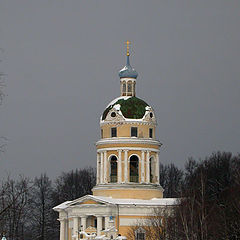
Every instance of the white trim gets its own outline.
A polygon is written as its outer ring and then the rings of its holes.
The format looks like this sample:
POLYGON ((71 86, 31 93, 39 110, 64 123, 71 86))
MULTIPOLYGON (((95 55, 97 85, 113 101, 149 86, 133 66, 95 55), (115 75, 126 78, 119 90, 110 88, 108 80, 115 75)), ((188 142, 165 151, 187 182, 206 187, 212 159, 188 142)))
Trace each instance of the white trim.
POLYGON ((150 170, 149 159, 150 161, 149 154, 151 152, 147 151, 147 153, 146 160, 147 158, 146 165, 147 165, 146 168, 146 182, 149 183, 150 183, 150 170))
POLYGON ((100 153, 104 151, 108 151, 121 150, 132 150, 147 151, 152 151, 157 153, 161 151, 159 150, 154 148, 150 148, 134 147, 114 147, 110 148, 107 148, 97 149, 98 154, 100 151, 100 153))
POLYGON ((100 123, 100 127, 104 126, 105 125, 112 125, 123 124, 127 124, 144 125, 148 125, 156 127, 157 125, 156 119, 155 121, 151 121, 139 119, 133 120, 135 119, 126 119, 126 118, 123 120, 114 121, 112 120, 101 120, 100 123))
POLYGON ((141 158, 141 180, 140 181, 141 183, 145 182, 144 178, 145 168, 145 151, 142 151, 141 154, 142 155, 141 158))
POLYGON ((145 144, 158 145, 160 147, 162 145, 158 140, 148 139, 140 139, 136 137, 130 137, 132 138, 127 137, 125 138, 121 137, 123 138, 110 138, 100 139, 100 140, 96 142, 96 146, 106 144, 123 143, 145 144))
POLYGON ((118 150, 118 170, 117 168, 118 174, 118 183, 121 183, 122 181, 122 150, 118 150))

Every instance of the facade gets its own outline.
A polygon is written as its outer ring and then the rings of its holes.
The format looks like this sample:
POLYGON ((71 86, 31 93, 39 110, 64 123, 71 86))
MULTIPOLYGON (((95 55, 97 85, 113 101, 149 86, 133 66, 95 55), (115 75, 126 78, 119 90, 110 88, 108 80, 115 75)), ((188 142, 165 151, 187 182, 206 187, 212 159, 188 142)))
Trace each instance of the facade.
POLYGON ((111 239, 115 238, 120 234, 125 237, 131 226, 136 226, 139 221, 154 216, 154 208, 172 206, 176 204, 176 199, 169 199, 163 198, 163 189, 159 183, 159 156, 161 144, 155 137, 157 123, 154 111, 152 107, 144 101, 136 97, 136 81, 138 74, 130 65, 130 59, 129 48, 127 48, 127 62, 125 67, 119 72, 120 82, 120 96, 112 101, 105 109, 100 119, 101 136, 100 140, 96 142, 97 154, 97 179, 96 186, 92 189, 93 195, 87 195, 75 200, 65 202, 53 208, 59 212, 60 230, 60 240, 76 240, 82 238, 100 238, 111 239))

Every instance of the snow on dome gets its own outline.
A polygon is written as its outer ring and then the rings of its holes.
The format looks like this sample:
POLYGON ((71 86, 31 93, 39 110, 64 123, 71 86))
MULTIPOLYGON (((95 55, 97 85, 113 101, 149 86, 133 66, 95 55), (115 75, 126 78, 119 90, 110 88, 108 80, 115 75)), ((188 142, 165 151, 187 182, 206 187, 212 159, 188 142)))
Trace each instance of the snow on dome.
POLYGON ((110 110, 114 108, 114 109, 119 110, 125 119, 127 119, 142 120, 142 119, 145 115, 146 111, 146 107, 148 106, 150 107, 146 102, 136 97, 120 97, 118 98, 113 100, 107 107, 104 111, 102 115, 101 120, 105 120, 110 110))

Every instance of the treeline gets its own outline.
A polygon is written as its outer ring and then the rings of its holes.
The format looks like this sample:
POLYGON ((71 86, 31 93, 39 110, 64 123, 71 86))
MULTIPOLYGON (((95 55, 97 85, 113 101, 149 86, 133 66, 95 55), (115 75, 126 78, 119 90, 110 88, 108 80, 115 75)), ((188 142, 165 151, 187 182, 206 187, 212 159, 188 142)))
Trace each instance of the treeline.
MULTIPOLYGON (((178 207, 173 207, 171 211, 161 208, 157 211, 154 218, 149 220, 148 224, 151 228, 145 227, 146 234, 149 240, 163 239, 180 240, 203 240, 222 239, 235 240, 240 239, 240 155, 234 156, 230 153, 224 152, 217 152, 203 160, 197 160, 190 158, 186 163, 184 169, 179 168, 173 164, 160 165, 160 183, 165 190, 164 197, 175 197, 180 199, 178 207)), ((45 173, 35 179, 31 179, 21 176, 17 179, 6 178, 0 185, 0 234, 5 232, 8 240, 26 240, 30 239, 49 240, 59 240, 59 224, 57 220, 58 214, 52 210, 53 207, 67 200, 72 200, 91 193, 91 189, 95 185, 96 177, 95 169, 91 168, 86 168, 68 172, 64 172, 52 182, 45 173)))
POLYGON ((16 179, 8 178, 2 181, 0 188, 0 233, 1 235, 5 234, 8 240, 26 240, 30 239, 49 240, 59 240, 59 224, 57 220, 58 214, 52 210, 53 207, 65 201, 75 199, 87 194, 91 194, 91 190, 95 183, 96 176, 94 168, 86 168, 84 169, 77 169, 74 171, 64 172, 52 182, 46 174, 42 174, 42 175, 33 179, 21 176, 16 179))
POLYGON ((174 207, 170 212, 163 209, 159 209, 156 213, 155 218, 150 220, 151 227, 145 228, 147 236, 151 240, 160 239, 183 240, 236 240, 240 239, 240 155, 234 156, 230 153, 224 152, 217 152, 203 160, 196 160, 192 158, 186 162, 184 170, 178 169, 174 164, 164 165, 160 165, 160 180, 162 185, 165 190, 165 197, 176 197, 181 199, 178 207, 174 207))

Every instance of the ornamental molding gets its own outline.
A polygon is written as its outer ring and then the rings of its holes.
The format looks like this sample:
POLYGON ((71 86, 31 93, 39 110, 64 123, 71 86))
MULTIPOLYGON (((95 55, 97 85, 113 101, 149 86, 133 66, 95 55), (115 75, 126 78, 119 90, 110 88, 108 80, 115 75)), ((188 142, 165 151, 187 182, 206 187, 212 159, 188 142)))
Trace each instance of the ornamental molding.
MULTIPOLYGON (((120 144, 118 143, 124 144, 128 143, 129 144, 145 144, 156 145, 160 147, 161 147, 162 143, 161 144, 158 140, 146 139, 141 139, 134 137, 130 137, 132 138, 108 138, 102 139, 96 142, 96 146, 107 144, 120 144)), ((127 149, 127 148, 128 147, 124 148, 127 149)), ((148 150, 148 148, 145 149, 148 150)), ((119 150, 121 149, 120 147, 119 150)))
POLYGON ((98 149, 97 152, 100 153, 104 151, 113 151, 117 150, 116 151, 120 149, 128 151, 133 150, 145 151, 149 151, 156 152, 156 153, 160 152, 160 150, 153 148, 148 148, 132 147, 116 147, 114 148, 108 148, 98 149))
POLYGON ((152 121, 147 121, 141 120, 143 121, 136 121, 138 120, 134 121, 133 119, 129 120, 121 120, 117 121, 109 120, 101 120, 100 123, 100 127, 104 126, 105 125, 112 125, 116 126, 125 125, 136 125, 140 126, 143 125, 152 126, 156 127, 157 125, 157 123, 152 121))

